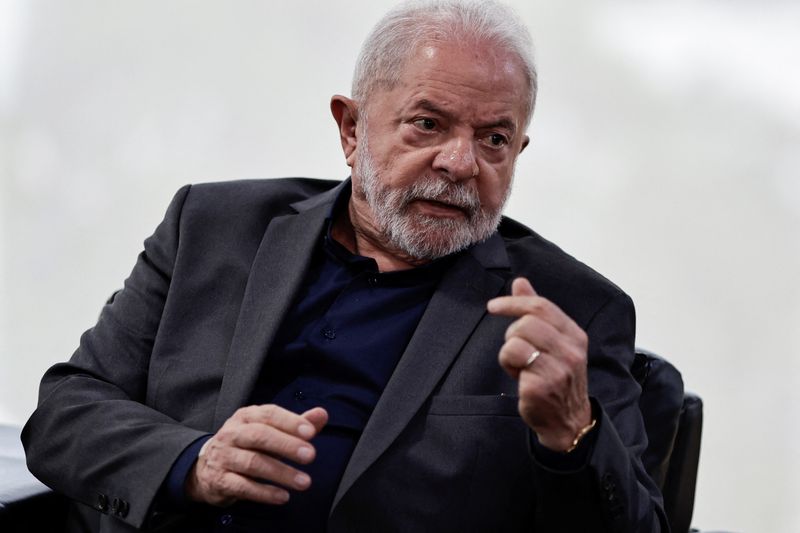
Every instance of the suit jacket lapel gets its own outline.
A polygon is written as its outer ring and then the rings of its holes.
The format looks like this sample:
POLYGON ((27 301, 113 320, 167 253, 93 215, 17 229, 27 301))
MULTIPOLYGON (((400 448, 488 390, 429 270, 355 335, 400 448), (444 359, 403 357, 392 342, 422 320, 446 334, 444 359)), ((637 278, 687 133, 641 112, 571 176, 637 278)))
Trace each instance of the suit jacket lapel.
POLYGON ((241 309, 229 351, 224 375, 214 417, 214 430, 218 429, 238 408, 245 404, 261 369, 265 356, 306 272, 315 247, 324 230, 325 220, 330 211, 331 205, 346 182, 322 194, 292 205, 300 213, 277 217, 269 223, 252 265, 242 302, 241 309))
POLYGON ((506 280, 488 270, 493 268, 508 269, 508 258, 501 238, 496 234, 487 241, 476 246, 468 253, 459 258, 444 276, 423 315, 418 326, 377 404, 352 455, 336 493, 331 512, 356 480, 394 441, 431 394, 485 313, 487 301, 498 295, 506 280))

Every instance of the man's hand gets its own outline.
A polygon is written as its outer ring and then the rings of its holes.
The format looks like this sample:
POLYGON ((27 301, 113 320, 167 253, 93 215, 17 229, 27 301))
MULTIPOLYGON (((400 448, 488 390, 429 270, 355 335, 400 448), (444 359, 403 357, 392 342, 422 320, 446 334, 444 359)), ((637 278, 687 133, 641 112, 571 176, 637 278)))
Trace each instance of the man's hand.
POLYGON ((517 318, 506 331, 505 342, 499 353, 499 361, 504 370, 519 382, 519 412, 523 419, 536 433, 541 444, 555 451, 568 450, 580 430, 591 423, 591 408, 587 388, 587 355, 588 339, 586 333, 558 307, 547 299, 538 296, 528 280, 519 277, 512 283, 512 295, 489 300, 487 307, 490 313, 517 318), (529 359, 537 350, 541 354, 526 366, 529 359))
POLYGON ((283 504, 289 500, 289 492, 284 489, 306 490, 312 482, 308 475, 286 464, 284 460, 307 465, 315 459, 315 449, 308 441, 320 431, 328 421, 328 413, 319 406, 299 415, 272 404, 243 407, 237 411, 202 448, 197 461, 190 472, 186 482, 187 495, 193 500, 219 506, 229 505, 238 500, 248 500, 269 504, 283 504))

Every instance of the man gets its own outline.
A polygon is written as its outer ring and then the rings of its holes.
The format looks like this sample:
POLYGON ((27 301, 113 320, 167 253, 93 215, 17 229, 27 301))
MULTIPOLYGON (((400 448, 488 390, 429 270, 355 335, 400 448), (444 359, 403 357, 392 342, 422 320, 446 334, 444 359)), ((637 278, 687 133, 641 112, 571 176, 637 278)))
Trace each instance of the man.
POLYGON ((78 502, 71 517, 73 530, 120 531, 151 527, 174 531, 660 531, 665 521, 657 489, 644 472, 639 457, 646 444, 632 376, 633 312, 629 298, 612 284, 521 225, 501 217, 517 157, 529 143, 525 132, 534 106, 536 79, 527 32, 507 9, 490 2, 446 2, 399 6, 379 23, 365 43, 354 76, 353 99, 334 95, 331 106, 352 178, 343 183, 314 180, 271 180, 200 185, 181 189, 122 289, 68 363, 53 366, 43 379, 39 406, 23 432, 30 468, 43 481, 78 502))

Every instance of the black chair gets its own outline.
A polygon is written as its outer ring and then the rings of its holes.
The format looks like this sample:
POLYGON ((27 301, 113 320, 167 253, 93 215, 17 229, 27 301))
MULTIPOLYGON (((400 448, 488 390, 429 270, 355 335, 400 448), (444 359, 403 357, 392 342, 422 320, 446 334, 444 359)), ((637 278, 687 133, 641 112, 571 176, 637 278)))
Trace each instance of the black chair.
MULTIPOLYGON (((644 466, 663 491, 665 508, 673 533, 689 533, 691 520, 693 511, 702 426, 702 401, 698 396, 685 392, 681 375, 669 362, 651 352, 637 348, 631 372, 642 387, 640 404, 650 445, 643 456, 644 466)), ((19 439, 20 427, 0 426, 0 531, 7 533, 42 532, 57 532, 62 530, 67 511, 67 500, 52 492, 29 473, 25 465, 24 455, 19 439)))
POLYGON ((681 375, 672 364, 651 352, 637 348, 631 372, 641 386, 640 408, 642 412, 649 443, 648 448, 642 458, 645 467, 663 492, 665 510, 673 533, 689 533, 690 527, 693 512, 700 448, 703 416, 701 399, 696 395, 685 392, 681 375))

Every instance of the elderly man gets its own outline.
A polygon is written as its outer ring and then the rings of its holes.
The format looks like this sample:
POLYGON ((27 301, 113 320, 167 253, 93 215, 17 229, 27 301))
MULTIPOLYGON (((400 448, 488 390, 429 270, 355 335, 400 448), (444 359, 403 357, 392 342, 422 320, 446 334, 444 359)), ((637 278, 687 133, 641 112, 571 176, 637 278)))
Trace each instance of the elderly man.
POLYGON ((536 78, 527 32, 509 10, 493 2, 403 4, 380 21, 365 43, 355 73, 352 99, 335 95, 330 103, 352 179, 343 182, 303 179, 230 182, 181 188, 124 286, 68 362, 51 367, 43 379, 39 406, 23 432, 31 471, 76 502, 70 520, 74 531, 128 531, 140 527, 175 531, 660 531, 664 522, 659 493, 642 468, 639 456, 647 444, 637 406, 638 388, 628 372, 632 357, 634 319, 631 301, 617 287, 520 224, 500 217, 535 102, 536 78))

